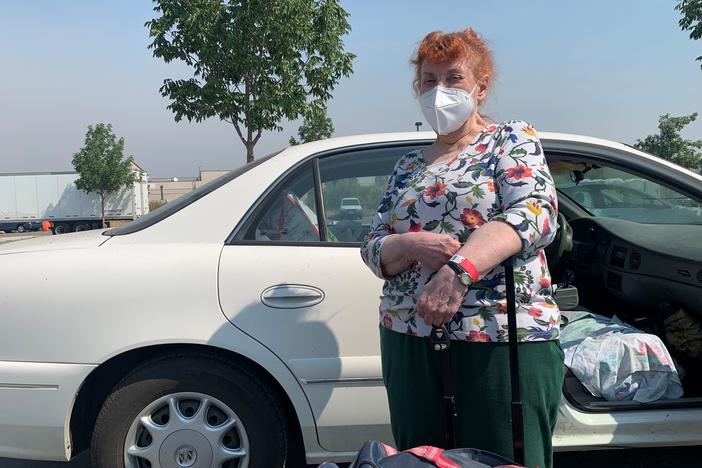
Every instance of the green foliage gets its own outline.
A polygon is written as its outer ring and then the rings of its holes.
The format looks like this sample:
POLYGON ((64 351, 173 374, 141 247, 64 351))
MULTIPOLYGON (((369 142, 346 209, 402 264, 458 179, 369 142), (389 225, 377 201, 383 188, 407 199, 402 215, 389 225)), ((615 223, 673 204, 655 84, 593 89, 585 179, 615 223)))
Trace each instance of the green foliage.
POLYGON ((680 131, 689 124, 695 121, 698 113, 694 113, 690 115, 677 117, 671 117, 668 113, 659 117, 659 133, 655 135, 649 135, 642 140, 638 140, 634 146, 638 149, 645 151, 687 168, 694 169, 699 168, 702 164, 702 140, 686 140, 680 135, 680 131))
POLYGON ((79 178, 74 182, 77 188, 88 193, 96 193, 101 197, 103 228, 105 224, 104 204, 105 197, 109 194, 117 191, 135 182, 136 175, 131 168, 133 157, 124 158, 123 154, 124 144, 124 138, 117 139, 110 124, 99 123, 94 126, 89 126, 85 138, 84 146, 78 152, 74 154, 72 162, 75 169, 79 174, 79 178))
POLYGON ((264 130, 282 130, 279 124, 283 118, 291 120, 323 110, 340 78, 351 74, 353 54, 344 52, 341 37, 349 32, 348 13, 334 0, 154 0, 161 16, 147 22, 154 56, 166 61, 181 60, 193 68, 194 77, 189 79, 166 79, 159 91, 172 101, 168 107, 174 112, 176 121, 185 119, 199 121, 215 116, 233 125, 239 137, 247 149, 247 163, 254 159, 253 149, 264 130))
POLYGON ((290 138, 289 143, 291 145, 295 145, 323 139, 331 137, 334 131, 334 129, 331 118, 328 117, 326 113, 326 109, 322 108, 323 109, 313 109, 311 113, 306 116, 298 131, 299 142, 293 137, 290 138))
MULTIPOLYGON (((702 0, 680 0, 675 7, 675 10, 680 12, 682 16, 679 21, 679 25, 683 31, 690 31, 689 39, 696 40, 702 38, 702 0)), ((697 61, 702 61, 702 56, 696 58, 697 61)))

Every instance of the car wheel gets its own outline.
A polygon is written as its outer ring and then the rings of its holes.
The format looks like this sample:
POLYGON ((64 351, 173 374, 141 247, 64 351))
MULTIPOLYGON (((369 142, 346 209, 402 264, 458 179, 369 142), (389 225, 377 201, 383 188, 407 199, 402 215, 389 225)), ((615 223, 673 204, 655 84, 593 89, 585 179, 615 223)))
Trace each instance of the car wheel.
POLYGON ((18 225, 16 229, 18 233, 24 233, 26 230, 24 225, 18 225))
POLYGON ((215 357, 186 354, 173 355, 148 362, 135 370, 122 380, 107 398, 97 417, 91 443, 92 466, 111 468, 203 467, 234 468, 283 467, 285 463, 288 441, 284 413, 278 399, 261 379, 243 367, 215 357))
POLYGON ((89 226, 90 225, 81 223, 76 225, 75 224, 74 231, 76 232, 80 232, 84 231, 89 230, 89 226))
POLYGON ((60 224, 55 225, 54 229, 53 230, 54 234, 64 234, 68 232, 69 232, 69 228, 67 224, 60 223, 60 224))

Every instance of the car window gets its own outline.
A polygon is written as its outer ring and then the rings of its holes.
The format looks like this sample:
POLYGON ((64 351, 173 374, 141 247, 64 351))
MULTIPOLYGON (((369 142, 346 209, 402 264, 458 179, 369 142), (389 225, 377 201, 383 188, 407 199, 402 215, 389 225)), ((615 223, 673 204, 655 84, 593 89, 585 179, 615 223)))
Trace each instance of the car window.
POLYGON ((334 237, 329 239, 340 242, 360 242, 370 229, 370 224, 386 189, 388 179, 398 159, 404 154, 418 147, 398 147, 356 151, 320 158, 320 173, 327 227, 334 237))
POLYGON ((661 224, 702 224, 702 205, 694 200, 653 180, 615 168, 583 161, 569 160, 550 163, 550 169, 559 190, 588 211, 594 216, 616 218, 640 223, 661 224))
POLYGON ((315 161, 309 161, 279 183, 253 213, 236 235, 235 240, 274 243, 304 243, 325 241, 331 243, 360 243, 370 229, 370 224, 385 191, 389 177, 397 161, 403 154, 421 147, 421 145, 401 145, 373 148, 355 149, 319 157, 318 162, 324 209, 324 213, 318 213, 316 201, 314 169, 315 161), (326 225, 322 237, 318 227, 320 214, 326 225))
POLYGON ((281 242, 315 242, 320 240, 314 191, 314 178, 311 164, 306 164, 292 175, 282 186, 276 189, 263 205, 263 209, 254 215, 254 221, 239 239, 246 240, 281 242))

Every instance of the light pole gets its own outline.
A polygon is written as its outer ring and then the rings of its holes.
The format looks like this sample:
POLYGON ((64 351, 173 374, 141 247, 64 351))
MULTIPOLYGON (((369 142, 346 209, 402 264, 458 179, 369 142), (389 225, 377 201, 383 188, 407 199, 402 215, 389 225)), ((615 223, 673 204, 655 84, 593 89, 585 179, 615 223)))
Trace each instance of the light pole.
POLYGON ((421 121, 417 121, 416 123, 415 121, 415 124, 417 132, 419 132, 420 127, 422 124, 422 122, 421 121))

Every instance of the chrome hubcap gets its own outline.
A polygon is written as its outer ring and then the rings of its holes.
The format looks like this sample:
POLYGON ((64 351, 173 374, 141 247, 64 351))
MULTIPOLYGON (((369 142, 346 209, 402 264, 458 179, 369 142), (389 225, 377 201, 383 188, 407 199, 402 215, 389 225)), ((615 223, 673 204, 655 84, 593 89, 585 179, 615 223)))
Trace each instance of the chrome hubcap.
POLYGON ((161 397, 142 410, 134 419, 127 433, 124 448, 125 468, 247 468, 249 459, 249 446, 246 432, 238 417, 227 405, 212 397, 201 393, 175 393, 161 397))

